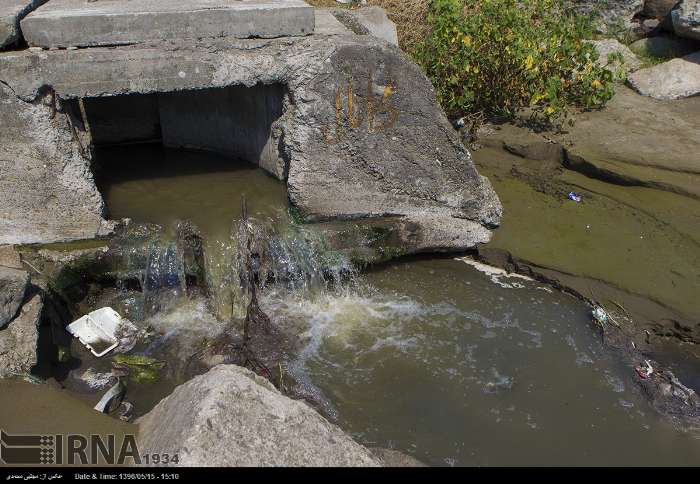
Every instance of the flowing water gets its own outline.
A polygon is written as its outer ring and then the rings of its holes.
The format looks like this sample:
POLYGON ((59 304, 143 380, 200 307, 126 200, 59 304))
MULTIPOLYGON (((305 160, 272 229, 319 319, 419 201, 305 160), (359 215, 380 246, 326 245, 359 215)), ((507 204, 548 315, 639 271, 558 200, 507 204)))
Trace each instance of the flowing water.
POLYGON ((697 435, 681 433, 651 409, 634 382, 634 369, 624 365, 604 346, 590 320, 590 310, 579 301, 534 282, 479 272, 461 260, 431 259, 394 264, 360 277, 364 290, 339 296, 325 295, 313 300, 271 302, 271 315, 309 321, 309 342, 291 370, 329 401, 329 412, 343 428, 364 443, 403 450, 432 465, 696 465, 700 463, 700 440, 697 435))
MULTIPOLYGON (((455 258, 413 259, 383 266, 349 277, 343 286, 305 283, 329 272, 318 252, 296 239, 287 215, 284 186, 261 171, 209 155, 141 147, 108 151, 99 158, 103 164, 101 188, 112 218, 130 217, 136 222, 171 226, 176 220, 187 219, 199 226, 205 239, 209 272, 225 266, 236 246, 234 223, 240 216, 240 194, 247 196, 250 213, 257 219, 270 221, 284 242, 271 242, 275 280, 295 280, 290 274, 311 274, 304 284, 273 284, 263 293, 261 304, 273 320, 301 332, 303 350, 292 356, 287 368, 322 404, 327 415, 364 444, 403 450, 431 465, 593 465, 700 464, 700 440, 696 434, 678 431, 650 408, 634 382, 634 371, 603 346, 590 320, 590 309, 579 301, 521 277, 509 277, 455 258)), ((217 321, 202 302, 188 301, 166 315, 156 315, 157 329, 167 335, 170 330, 217 333, 217 321)), ((219 287, 234 283, 222 270, 217 277, 219 287)), ((185 344, 180 351, 192 351, 185 344)))

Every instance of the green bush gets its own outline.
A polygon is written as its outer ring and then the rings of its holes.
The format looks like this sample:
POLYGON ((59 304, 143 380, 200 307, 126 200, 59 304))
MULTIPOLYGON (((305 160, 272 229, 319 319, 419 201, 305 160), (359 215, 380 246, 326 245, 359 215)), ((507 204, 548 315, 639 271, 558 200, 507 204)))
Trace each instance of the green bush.
POLYGON ((439 100, 448 115, 455 117, 471 114, 511 116, 526 107, 550 121, 565 113, 568 106, 574 105, 588 108, 605 104, 614 94, 614 73, 596 64, 598 54, 593 45, 582 40, 590 35, 588 19, 566 12, 559 0, 432 0, 428 19, 432 31, 417 48, 415 56, 435 86, 439 100))

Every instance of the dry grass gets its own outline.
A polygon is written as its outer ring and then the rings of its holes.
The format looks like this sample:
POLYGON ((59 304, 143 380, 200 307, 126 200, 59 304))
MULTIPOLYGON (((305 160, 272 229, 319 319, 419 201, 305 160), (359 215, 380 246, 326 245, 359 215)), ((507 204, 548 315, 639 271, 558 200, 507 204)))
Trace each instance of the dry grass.
MULTIPOLYGON (((429 29, 427 22, 427 13, 430 0, 367 0, 368 4, 384 8, 388 13, 390 18, 397 26, 399 41, 401 48, 406 52, 411 53, 415 47, 417 43, 427 36, 429 29)), ((347 8, 347 5, 337 3, 335 0, 305 0, 310 4, 317 7, 322 7, 347 8)))

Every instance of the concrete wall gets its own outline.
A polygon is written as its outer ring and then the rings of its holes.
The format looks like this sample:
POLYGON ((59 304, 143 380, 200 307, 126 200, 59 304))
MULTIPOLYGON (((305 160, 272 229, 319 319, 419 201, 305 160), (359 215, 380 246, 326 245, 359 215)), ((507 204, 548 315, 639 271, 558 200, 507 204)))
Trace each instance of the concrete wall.
POLYGON ((62 100, 129 94, 149 94, 225 88, 229 86, 284 85, 284 114, 270 126, 270 140, 259 153, 278 145, 282 148, 288 176, 283 176, 290 200, 309 221, 356 220, 400 216, 406 252, 462 250, 487 241, 492 227, 500 221, 501 206, 488 181, 478 174, 466 150, 436 102, 434 90, 422 71, 395 47, 372 36, 321 34, 307 37, 261 40, 177 42, 112 48, 3 52, 0 59, 0 243, 47 242, 93 236, 100 231, 102 201, 94 185, 88 161, 81 158, 65 116, 55 116, 38 93, 50 86, 62 100))
POLYGON ((158 100, 156 95, 134 95, 113 96, 97 98, 87 98, 83 100, 93 144, 98 145, 120 144, 120 143, 154 141, 161 138, 160 117, 158 107, 158 100))
POLYGON ((0 82, 0 183, 0 244, 45 242, 93 237, 110 231, 111 225, 102 219, 103 201, 93 181, 87 147, 88 138, 85 133, 74 103, 63 103, 53 108, 54 99, 50 92, 41 93, 33 102, 22 101, 9 89, 0 82))
POLYGON ((257 164, 276 175, 279 156, 276 142, 271 134, 273 122, 282 115, 283 89, 279 84, 272 85, 238 86, 222 88, 157 94, 158 98, 163 143, 165 147, 194 149, 215 152, 257 164))

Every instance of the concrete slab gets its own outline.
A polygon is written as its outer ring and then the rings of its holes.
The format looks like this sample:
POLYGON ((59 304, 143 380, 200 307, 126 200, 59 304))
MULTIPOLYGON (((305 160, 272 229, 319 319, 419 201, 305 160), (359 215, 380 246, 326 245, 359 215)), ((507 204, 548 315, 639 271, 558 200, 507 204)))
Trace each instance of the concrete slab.
POLYGON ((369 6, 353 11, 357 18, 358 22, 366 28, 370 33, 376 37, 383 39, 392 44, 398 46, 398 40, 397 27, 388 17, 385 10, 379 7, 373 6, 369 6))
POLYGON ((15 44, 21 39, 20 20, 34 9, 48 0, 0 0, 0 49, 15 44))
POLYGON ((53 0, 21 20, 23 36, 31 46, 52 47, 119 45, 166 40, 209 38, 246 38, 257 37, 266 38, 307 35, 314 32, 314 9, 301 0, 184 0, 175 2, 171 0, 99 0, 92 2, 81 0, 53 0))
POLYGON ((330 35, 341 35, 352 34, 353 32, 347 29, 341 22, 336 19, 331 10, 317 8, 315 12, 315 34, 330 35))
POLYGON ((333 14, 341 24, 356 34, 361 35, 371 35, 398 46, 398 37, 396 25, 388 18, 385 10, 379 7, 372 6, 368 6, 357 9, 337 9, 333 10, 333 14))

